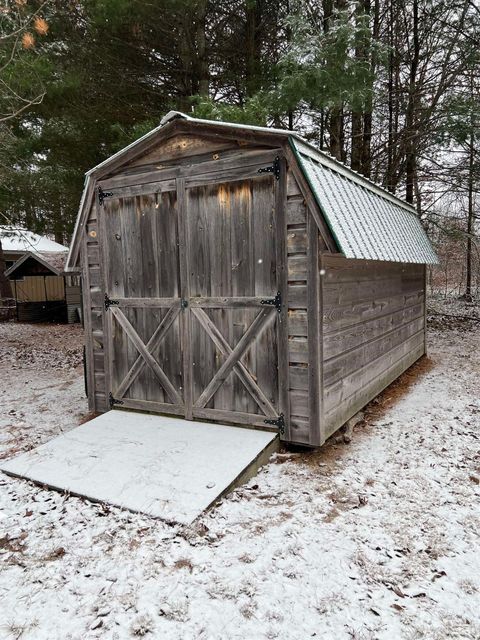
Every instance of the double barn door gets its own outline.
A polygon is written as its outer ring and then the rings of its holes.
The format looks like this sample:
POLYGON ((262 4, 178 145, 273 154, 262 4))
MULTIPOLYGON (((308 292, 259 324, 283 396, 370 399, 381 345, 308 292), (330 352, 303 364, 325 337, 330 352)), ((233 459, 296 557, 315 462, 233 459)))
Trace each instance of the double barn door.
POLYGON ((216 421, 277 427, 283 432, 282 381, 278 355, 283 341, 285 319, 280 265, 284 248, 283 231, 277 219, 284 176, 250 167, 233 180, 215 182, 203 176, 170 178, 153 183, 100 191, 99 214, 104 252, 106 347, 108 363, 107 381, 111 405, 216 421))

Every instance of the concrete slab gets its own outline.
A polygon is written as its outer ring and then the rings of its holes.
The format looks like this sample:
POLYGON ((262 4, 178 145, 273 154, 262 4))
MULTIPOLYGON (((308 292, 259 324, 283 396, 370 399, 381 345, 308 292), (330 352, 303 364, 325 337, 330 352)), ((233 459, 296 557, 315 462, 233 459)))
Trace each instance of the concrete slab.
POLYGON ((8 474, 24 478, 99 502, 104 502, 180 524, 190 524, 222 495, 254 473, 278 447, 278 436, 271 432, 115 410, 106 413, 24 454, 2 463, 0 469, 8 474))

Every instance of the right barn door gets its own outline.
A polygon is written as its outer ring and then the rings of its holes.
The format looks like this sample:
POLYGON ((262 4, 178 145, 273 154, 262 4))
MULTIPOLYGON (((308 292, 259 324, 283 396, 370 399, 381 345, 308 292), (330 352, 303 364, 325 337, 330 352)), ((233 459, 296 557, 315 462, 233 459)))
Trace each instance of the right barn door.
POLYGON ((251 424, 283 428, 279 392, 282 372, 279 368, 279 325, 283 317, 277 254, 279 234, 285 232, 276 225, 276 199, 280 181, 271 174, 259 174, 254 176, 222 183, 192 185, 185 188, 186 291, 190 349, 188 366, 190 374, 189 389, 191 417, 243 424, 251 424))

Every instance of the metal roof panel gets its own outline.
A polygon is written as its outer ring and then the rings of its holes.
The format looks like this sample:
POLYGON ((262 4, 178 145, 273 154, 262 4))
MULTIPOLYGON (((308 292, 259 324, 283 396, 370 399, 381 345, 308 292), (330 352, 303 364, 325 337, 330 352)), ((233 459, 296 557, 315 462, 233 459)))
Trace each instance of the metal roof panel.
POLYGON ((316 154, 312 147, 292 137, 290 141, 297 158, 329 227, 339 246, 339 250, 348 258, 426 264, 438 264, 438 259, 414 208, 367 180, 345 171, 343 165, 338 166, 320 152, 316 154))

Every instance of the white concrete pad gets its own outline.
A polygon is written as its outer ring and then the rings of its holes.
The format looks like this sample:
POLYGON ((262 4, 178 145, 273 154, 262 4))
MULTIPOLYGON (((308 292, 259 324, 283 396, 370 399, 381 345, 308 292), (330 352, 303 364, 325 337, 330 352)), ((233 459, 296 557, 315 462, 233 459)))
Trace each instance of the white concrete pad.
POLYGON ((232 484, 277 437, 275 433, 208 423, 188 421, 175 418, 115 410, 106 413, 28 452, 3 463, 0 467, 2 471, 100 502, 104 502, 157 517, 170 522, 189 524, 229 488, 232 484))

